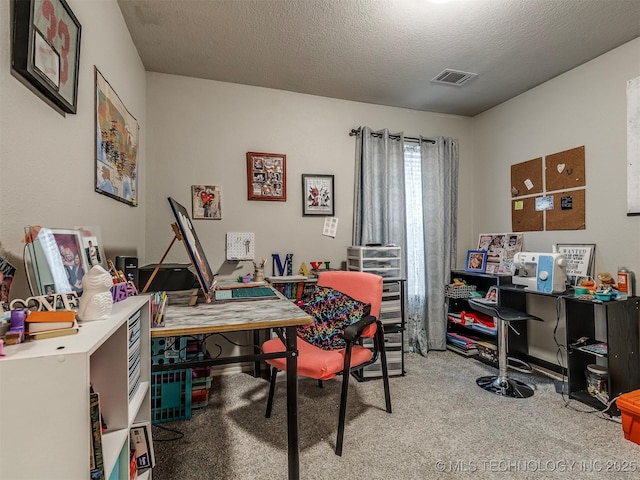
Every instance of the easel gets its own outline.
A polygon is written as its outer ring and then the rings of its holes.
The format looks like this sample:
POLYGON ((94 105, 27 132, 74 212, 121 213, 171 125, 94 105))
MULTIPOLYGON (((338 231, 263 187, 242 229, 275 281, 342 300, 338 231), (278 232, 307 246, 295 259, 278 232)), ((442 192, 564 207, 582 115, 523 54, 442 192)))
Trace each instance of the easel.
MULTIPOLYGON (((172 223, 171 227, 174 233, 174 237, 150 276, 141 293, 146 293, 149 287, 164 261, 176 240, 183 241, 183 238, 176 223, 172 223)), ((187 252, 188 256, 193 267, 196 272, 196 276, 203 292, 207 303, 211 303, 211 298, 207 290, 200 281, 199 275, 197 275, 197 269, 187 246, 183 243, 187 252)), ((196 305, 199 289, 197 288, 193 288, 189 302, 189 306, 193 306, 196 305)))

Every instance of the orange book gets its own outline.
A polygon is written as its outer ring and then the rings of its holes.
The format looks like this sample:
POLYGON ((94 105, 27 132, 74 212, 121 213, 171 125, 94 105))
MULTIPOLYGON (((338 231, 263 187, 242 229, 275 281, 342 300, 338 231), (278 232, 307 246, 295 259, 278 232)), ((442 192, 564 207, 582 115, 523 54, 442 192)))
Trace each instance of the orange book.
POLYGON ((43 331, 55 330, 59 329, 70 328, 74 326, 76 313, 71 310, 61 310, 57 311, 36 311, 32 312, 27 316, 26 321, 28 325, 27 329, 29 333, 35 333, 43 331))

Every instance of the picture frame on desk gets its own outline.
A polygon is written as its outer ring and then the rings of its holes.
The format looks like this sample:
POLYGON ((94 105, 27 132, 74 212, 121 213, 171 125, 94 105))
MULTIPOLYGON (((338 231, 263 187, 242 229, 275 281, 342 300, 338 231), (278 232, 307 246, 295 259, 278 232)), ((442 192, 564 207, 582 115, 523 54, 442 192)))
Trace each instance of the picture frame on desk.
POLYGON ((247 152, 247 178, 248 200, 277 201, 286 201, 286 155, 269 153, 247 152))
POLYGON ((466 258, 464 271, 468 272, 481 273, 485 273, 487 260, 487 251, 483 250, 468 250, 466 258))
POLYGON ((302 174, 303 212, 303 216, 313 216, 317 215, 334 217, 335 207, 334 175, 302 174))
POLYGON ((576 285, 579 279, 592 277, 595 261, 595 254, 596 244, 556 244, 557 252, 565 256, 567 263, 566 269, 567 279, 567 283, 571 285, 576 285))
POLYGON ((80 51, 81 25, 65 0, 13 0, 12 68, 26 85, 39 93, 52 105, 63 113, 75 114, 77 110, 78 78, 80 51))
POLYGON ((71 229, 58 229, 35 226, 29 226, 25 228, 28 250, 31 260, 36 282, 36 289, 39 295, 47 295, 55 293, 75 292, 80 296, 82 292, 82 278, 88 270, 89 266, 82 243, 82 234, 79 230, 71 229))

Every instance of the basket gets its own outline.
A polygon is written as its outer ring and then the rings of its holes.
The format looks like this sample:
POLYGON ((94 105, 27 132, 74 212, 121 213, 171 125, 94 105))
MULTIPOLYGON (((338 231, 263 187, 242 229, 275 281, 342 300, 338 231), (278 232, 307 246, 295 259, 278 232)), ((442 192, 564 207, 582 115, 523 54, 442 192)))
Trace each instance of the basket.
POLYGON ((445 297, 450 298, 467 298, 471 297, 471 293, 476 291, 477 287, 474 285, 445 285, 445 297))
POLYGON ((152 375, 151 396, 152 424, 187 419, 191 419, 192 385, 192 369, 178 369, 169 371, 153 372, 152 375))

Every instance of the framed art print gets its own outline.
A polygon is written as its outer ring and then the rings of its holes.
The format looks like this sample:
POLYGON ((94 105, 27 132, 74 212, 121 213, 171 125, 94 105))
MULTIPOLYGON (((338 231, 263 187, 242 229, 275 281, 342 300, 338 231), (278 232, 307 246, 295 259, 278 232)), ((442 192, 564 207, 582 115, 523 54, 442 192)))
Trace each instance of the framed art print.
POLYGON ((303 205, 303 216, 319 215, 326 216, 334 216, 334 211, 335 194, 334 189, 334 175, 326 175, 303 174, 302 179, 303 205))
POLYGON ((131 206, 137 206, 138 184, 138 165, 139 127, 135 118, 131 115, 110 85, 96 67, 95 71, 96 91, 96 154, 95 191, 131 206))
POLYGON ((192 219, 213 219, 218 220, 222 219, 221 206, 221 190, 219 186, 196 185, 192 185, 192 219))
POLYGON ((468 272, 484 273, 486 268, 487 255, 487 251, 483 250, 468 250, 464 270, 468 272))
POLYGON ((13 0, 12 65, 14 71, 27 83, 63 112, 75 114, 77 110, 78 80, 81 26, 65 0, 13 0))
POLYGON ((571 285, 575 285, 578 279, 592 277, 594 273, 595 255, 596 244, 556 244, 557 252, 564 255, 566 259, 566 268, 567 280, 571 285))
POLYGON ((248 200, 281 201, 286 201, 286 155, 280 154, 249 152, 247 154, 247 170, 248 200))

